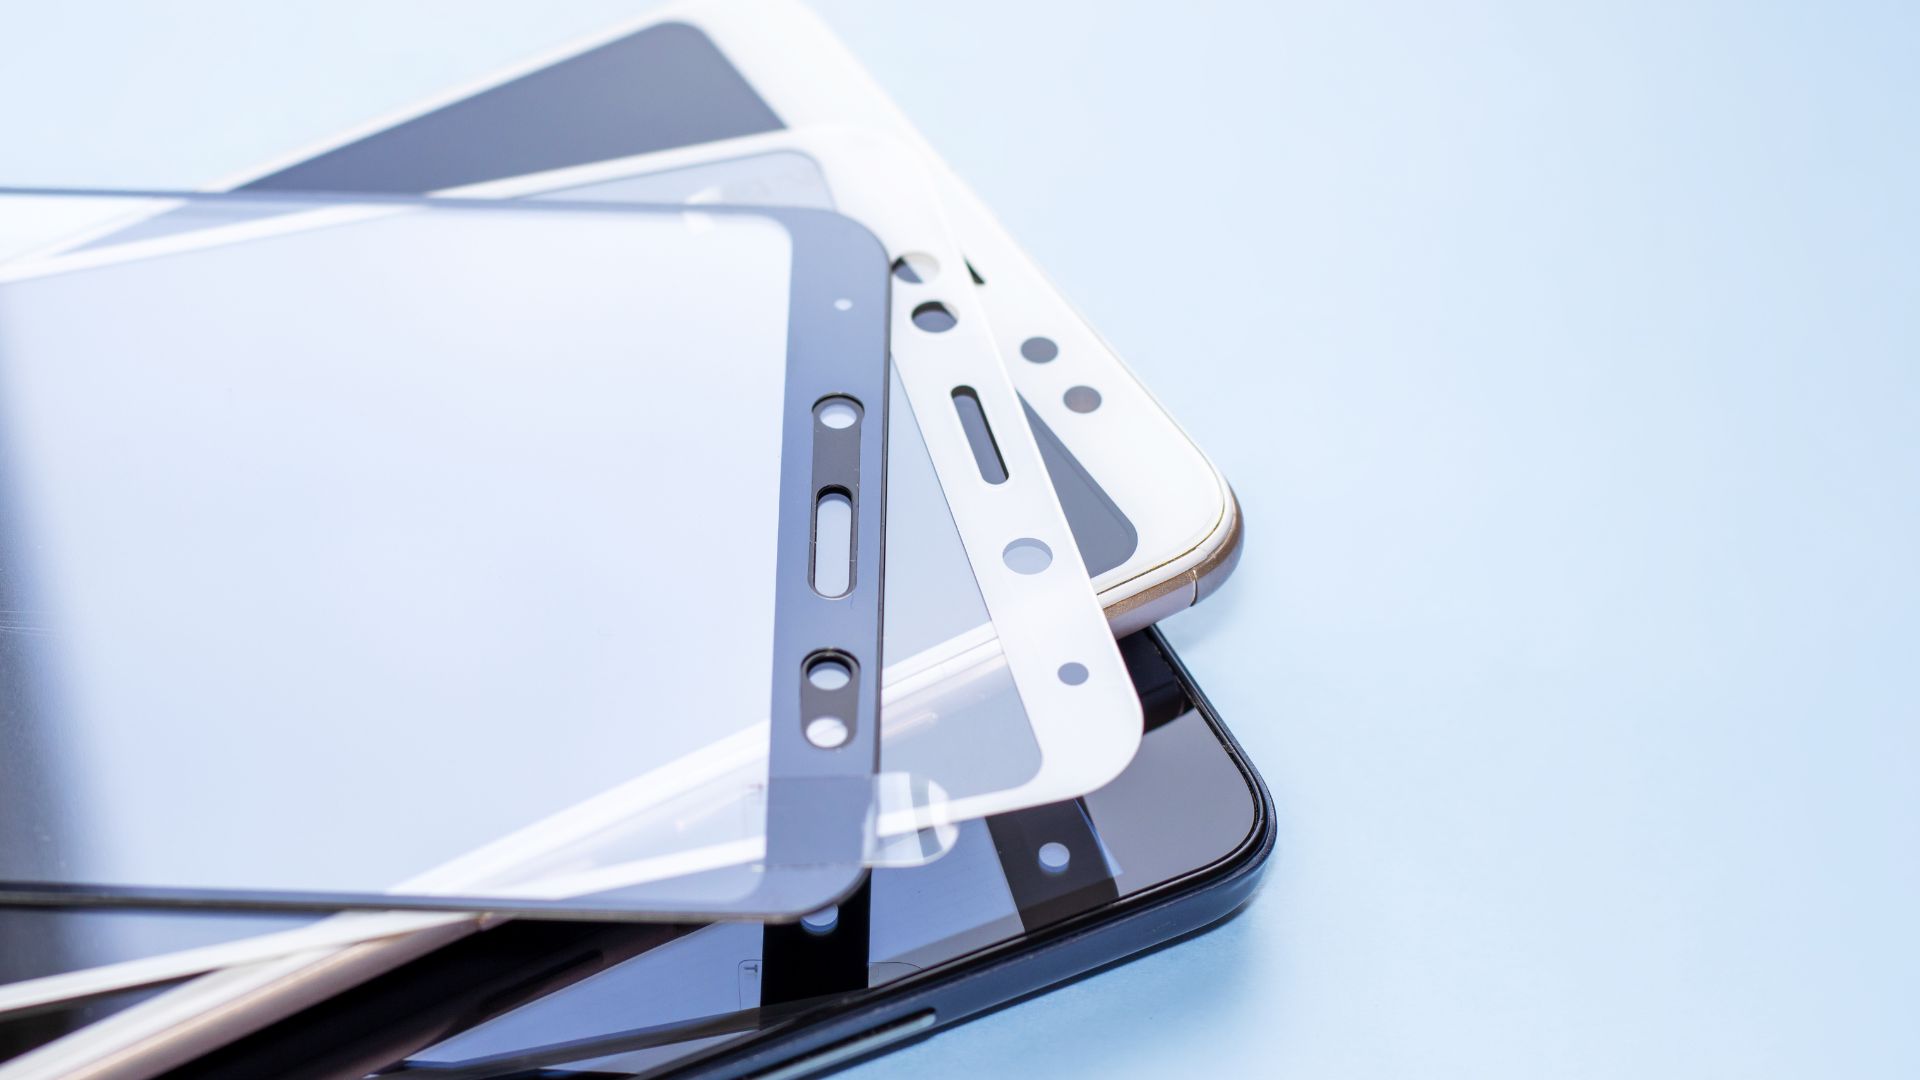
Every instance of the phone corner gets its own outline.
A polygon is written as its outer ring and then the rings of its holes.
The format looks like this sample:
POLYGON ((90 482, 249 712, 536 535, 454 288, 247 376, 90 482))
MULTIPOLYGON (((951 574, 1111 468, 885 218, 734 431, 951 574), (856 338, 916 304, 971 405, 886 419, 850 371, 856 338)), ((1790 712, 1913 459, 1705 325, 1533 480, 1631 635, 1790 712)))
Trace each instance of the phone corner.
POLYGON ((1245 533, 1244 512, 1234 490, 1223 478, 1224 510, 1221 525, 1210 538, 1214 543, 1201 562, 1191 572, 1194 584, 1193 604, 1197 604, 1219 590, 1237 567, 1243 552, 1245 533))
POLYGON ((1116 637, 1122 637, 1144 629, 1197 604, 1220 588, 1238 565, 1243 550, 1244 518, 1236 495, 1223 479, 1221 483, 1223 495, 1222 512, 1215 526, 1188 555, 1195 561, 1185 569, 1139 591, 1105 603, 1105 613, 1116 637))

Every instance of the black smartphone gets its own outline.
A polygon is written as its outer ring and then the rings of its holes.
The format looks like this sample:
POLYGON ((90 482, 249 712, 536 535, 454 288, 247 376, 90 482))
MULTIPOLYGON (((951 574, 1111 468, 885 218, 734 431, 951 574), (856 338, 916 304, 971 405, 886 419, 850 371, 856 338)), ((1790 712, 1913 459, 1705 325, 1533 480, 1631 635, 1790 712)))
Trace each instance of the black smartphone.
POLYGON ((697 927, 515 922, 457 942, 183 1066, 175 1076, 326 1078, 387 1074, 443 1080, 477 1078, 805 1076, 851 1064, 1208 927, 1233 913, 1251 895, 1274 845, 1273 806, 1261 780, 1159 633, 1149 629, 1122 642, 1145 707, 1146 736, 1133 764, 1115 783, 1080 799, 969 823, 949 853, 926 866, 876 869, 852 900, 793 925, 733 923, 697 927))

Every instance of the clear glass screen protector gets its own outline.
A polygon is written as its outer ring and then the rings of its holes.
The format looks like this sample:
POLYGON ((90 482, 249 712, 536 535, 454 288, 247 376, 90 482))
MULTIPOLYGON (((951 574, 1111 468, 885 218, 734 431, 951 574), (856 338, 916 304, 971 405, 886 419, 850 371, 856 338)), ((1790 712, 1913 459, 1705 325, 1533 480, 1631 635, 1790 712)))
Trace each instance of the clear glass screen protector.
POLYGON ((978 468, 996 486, 1023 470, 1054 498, 1010 382, 1000 397, 928 401, 900 390, 900 378, 926 377, 913 350, 928 340, 973 332, 978 351, 999 357, 968 274, 911 150, 889 139, 833 127, 773 133, 707 146, 583 166, 467 188, 490 196, 804 208, 845 212, 873 228, 894 256, 895 292, 939 305, 916 307, 912 327, 895 329, 896 400, 914 403, 894 410, 889 420, 887 666, 883 681, 881 767, 883 775, 908 777, 940 800, 929 812, 943 820, 970 818, 1078 796, 1102 784, 1128 762, 1140 738, 1138 705, 1086 579, 1088 575, 1064 527, 1047 535, 1055 544, 974 559, 969 581, 965 522, 950 508, 978 468), (1074 602, 1066 596, 1040 598, 1029 588, 1013 594, 1021 608, 984 599, 1007 572, 1001 561, 1075 578, 1082 619, 1054 621, 1045 641, 1024 633, 1034 621, 1074 602), (966 469, 945 468, 929 451, 929 427, 957 425, 966 430, 975 459, 966 469), (1051 657, 1038 677, 1020 678, 1034 654, 1051 657))
MULTIPOLYGON (((201 196, 125 202, 135 220, 168 208, 198 225, 191 233, 0 264, 0 793, 0 892, 10 902, 464 909, 621 918, 792 917, 830 902, 858 880, 872 826, 878 690, 887 259, 868 231, 837 214, 407 200, 371 201, 201 196), (835 513, 837 546, 821 554, 817 519, 835 513)), ((0 193, 0 219, 43 222, 106 204, 94 196, 0 193)))
MULTIPOLYGON (((838 210, 873 228, 895 259, 896 319, 894 397, 912 402, 900 376, 939 384, 913 407, 898 407, 890 414, 887 543, 889 565, 881 763, 890 809, 878 821, 883 841, 935 823, 962 820, 1077 796, 1102 784, 1127 763, 1139 739, 1138 708, 1034 443, 967 273, 912 151, 890 140, 824 128, 786 132, 476 185, 453 194, 550 200, 838 210), (981 490, 1003 498, 1021 488, 1029 504, 1015 510, 975 504, 972 518, 956 517, 955 504, 981 490), (928 426, 964 432, 965 444, 942 460, 929 450, 928 426)), ((199 226, 191 214, 175 212, 157 217, 123 218, 65 238, 68 246, 102 246, 182 234, 199 226)), ((918 844, 892 843, 879 856, 887 862, 939 851, 935 837, 918 844)))

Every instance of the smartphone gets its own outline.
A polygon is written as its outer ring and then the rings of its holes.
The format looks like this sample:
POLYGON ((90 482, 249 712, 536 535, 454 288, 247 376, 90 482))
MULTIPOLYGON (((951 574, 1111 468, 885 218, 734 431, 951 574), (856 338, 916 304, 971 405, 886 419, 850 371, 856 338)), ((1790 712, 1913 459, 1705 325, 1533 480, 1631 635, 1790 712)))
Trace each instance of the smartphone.
POLYGON ((803 1076, 824 1072, 886 1052, 1010 1002, 1209 926, 1234 912, 1251 894, 1273 848, 1273 809, 1262 782, 1162 637, 1150 630, 1123 642, 1130 669, 1146 705, 1146 737, 1137 759, 1117 782, 1081 799, 974 822, 950 854, 926 867, 874 870, 860 894, 797 925, 627 926, 516 922, 461 940, 180 1067, 176 1076, 326 1078, 385 1073, 422 1077, 803 1076))
MULTIPOLYGON (((812 125, 851 125, 884 132, 914 145, 937 164, 939 159, 861 65, 816 15, 795 0, 704 0, 667 7, 639 22, 621 26, 226 179, 218 186, 242 190, 421 194, 812 125)), ((1129 633, 1197 602, 1217 588, 1239 558, 1243 519, 1229 485, 1202 452, 1057 292, 965 185, 942 166, 945 210, 961 242, 972 282, 989 297, 996 330, 1097 591, 1117 633, 1129 633), (1058 390, 1069 384, 1098 391, 1088 412, 1084 395, 1069 405, 1058 390)))

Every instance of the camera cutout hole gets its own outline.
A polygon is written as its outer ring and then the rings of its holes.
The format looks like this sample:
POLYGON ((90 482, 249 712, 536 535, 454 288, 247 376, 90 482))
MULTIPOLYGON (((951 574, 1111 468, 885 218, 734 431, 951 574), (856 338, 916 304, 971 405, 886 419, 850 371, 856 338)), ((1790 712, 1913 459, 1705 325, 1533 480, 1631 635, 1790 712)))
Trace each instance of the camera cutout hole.
POLYGON ((852 681, 853 673, 851 663, 835 654, 822 654, 811 659, 805 670, 808 682, 817 689, 824 691, 834 691, 844 688, 852 681))
POLYGON ((837 717, 823 716, 809 721, 805 728, 806 739, 814 746, 823 749, 835 749, 845 744, 850 736, 850 729, 846 722, 837 717))
POLYGON ((1049 546, 1036 538, 1019 538, 1008 544, 1003 552, 1003 560, 1008 567, 1017 573, 1025 575, 1035 575, 1050 567, 1053 555, 1049 546))
POLYGON ((1061 874, 1069 867, 1071 860, 1071 851, 1065 844, 1050 841, 1040 846, 1037 853, 1037 861, 1042 870, 1050 874, 1061 874))
POLYGON ((910 284, 923 284, 931 282, 938 276, 940 268, 938 262, 932 255, 916 252, 910 252, 896 259, 892 265, 892 272, 897 279, 910 284))
POLYGON ((815 407, 815 414, 820 423, 829 429, 842 430, 851 427, 860 420, 862 414, 859 404, 850 398, 837 396, 824 399, 815 407))
POLYGON ((1048 363, 1057 358, 1059 351, 1057 344, 1048 338, 1037 336, 1025 340, 1020 347, 1021 356, 1030 362, 1038 364, 1048 363))
POLYGON ((1077 413, 1086 414, 1098 409, 1102 401, 1101 395, 1093 388, 1086 386, 1074 386, 1066 391, 1063 397, 1064 402, 1069 409, 1077 413))
POLYGON ((931 333, 940 333, 952 329, 957 323, 957 317, 940 301, 927 301, 915 307, 910 315, 915 326, 923 331, 931 333))
POLYGON ((1058 669, 1057 674, 1061 682, 1069 686, 1078 686, 1083 684, 1089 679, 1089 671, 1085 666, 1077 662, 1070 662, 1062 665, 1058 669))

